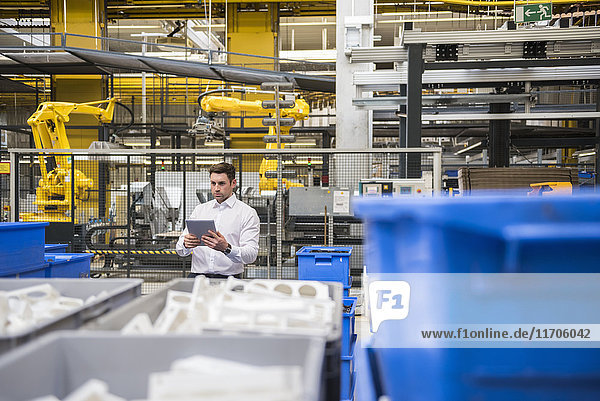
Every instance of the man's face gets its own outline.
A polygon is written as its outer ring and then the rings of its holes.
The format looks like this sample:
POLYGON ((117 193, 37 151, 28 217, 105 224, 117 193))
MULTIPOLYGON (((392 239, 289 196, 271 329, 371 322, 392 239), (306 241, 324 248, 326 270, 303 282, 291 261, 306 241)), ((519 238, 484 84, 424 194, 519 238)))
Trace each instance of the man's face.
POLYGON ((231 196, 236 185, 236 180, 229 181, 227 174, 223 173, 212 173, 210 176, 211 188, 211 192, 215 200, 220 203, 227 199, 231 196))

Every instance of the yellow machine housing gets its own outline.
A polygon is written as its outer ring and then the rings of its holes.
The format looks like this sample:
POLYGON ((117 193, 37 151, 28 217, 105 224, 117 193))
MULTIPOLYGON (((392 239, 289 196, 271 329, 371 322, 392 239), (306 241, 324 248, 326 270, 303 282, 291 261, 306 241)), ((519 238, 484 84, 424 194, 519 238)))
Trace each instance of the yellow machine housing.
POLYGON ((568 182, 544 182, 540 183, 534 183, 529 186, 533 189, 526 194, 529 196, 559 196, 572 195, 572 184, 568 182))
MULTIPOLYGON (((272 113, 274 109, 266 109, 262 107, 262 101, 258 100, 254 101, 244 101, 236 98, 224 96, 206 96, 201 99, 201 108, 207 112, 239 112, 262 113, 272 113)), ((259 170, 260 181, 259 182, 259 191, 277 190, 277 179, 271 178, 267 178, 264 174, 268 171, 275 171, 277 168, 277 160, 268 160, 263 158, 259 170)), ((300 98, 295 100, 295 105, 291 108, 280 108, 280 116, 293 118, 297 121, 304 120, 308 118, 310 110, 309 106, 305 100, 300 98)), ((283 178, 283 182, 288 190, 291 187, 302 187, 303 185, 299 183, 295 183, 283 178)), ((291 126, 280 126, 280 135, 289 135, 291 126)), ((277 149, 277 143, 268 143, 265 149, 277 149)), ((276 127, 269 127, 268 135, 276 135, 276 127)), ((285 144, 281 143, 281 148, 284 148, 285 144)))
MULTIPOLYGON (((76 169, 74 171, 74 184, 71 183, 72 163, 70 155, 60 154, 49 156, 40 153, 38 157, 42 178, 39 182, 34 203, 38 208, 38 212, 28 213, 22 213, 19 218, 23 221, 38 221, 61 222, 71 221, 70 211, 72 198, 74 198, 76 208, 89 197, 89 191, 93 186, 93 180, 86 177, 84 173, 76 169)), ((31 127, 35 143, 36 149, 70 149, 70 145, 66 134, 65 123, 69 122, 71 114, 82 114, 96 117, 100 123, 110 123, 113 118, 114 109, 117 98, 107 100, 84 103, 54 102, 47 102, 41 103, 36 111, 27 121, 31 127), (99 106, 105 104, 105 109, 99 106)))

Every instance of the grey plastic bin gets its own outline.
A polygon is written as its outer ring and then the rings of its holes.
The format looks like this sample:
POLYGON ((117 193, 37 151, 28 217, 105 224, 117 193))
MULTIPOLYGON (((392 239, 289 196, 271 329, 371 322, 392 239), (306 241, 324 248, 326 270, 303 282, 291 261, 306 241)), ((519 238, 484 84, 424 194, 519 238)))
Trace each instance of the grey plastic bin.
MULTIPOLYGON (((117 310, 107 314, 91 322, 83 327, 83 329, 94 330, 120 330, 134 317, 140 313, 147 313, 153 323, 156 320, 166 305, 167 295, 170 290, 185 292, 191 292, 193 288, 194 279, 175 279, 170 281, 167 285, 158 291, 140 298, 117 310)), ((337 341, 341 336, 342 285, 338 283, 326 282, 322 282, 329 287, 329 295, 336 303, 336 315, 334 319, 335 323, 332 330, 327 337, 327 341, 337 341)), ((216 284, 224 280, 212 280, 216 284)))
POLYGON ((147 380, 149 373, 169 370, 171 363, 176 360, 196 355, 202 355, 261 366, 278 365, 303 367, 303 378, 304 400, 313 401, 317 399, 324 345, 323 339, 302 337, 226 336, 203 335, 199 336, 121 336, 117 333, 77 331, 54 333, 27 344, 0 357, 0 401, 22 401, 46 395, 53 395, 61 399, 88 380, 93 378, 105 381, 109 386, 110 392, 128 400, 145 398, 147 394, 147 380))
POLYGON ((107 295, 99 298, 89 304, 76 308, 65 314, 39 324, 21 333, 10 335, 0 335, 0 354, 43 334, 56 330, 76 329, 88 322, 133 300, 141 294, 141 285, 144 280, 138 279, 22 279, 18 280, 12 279, 0 279, 0 291, 10 291, 42 284, 50 284, 64 296, 78 298, 85 300, 93 295, 98 296, 101 292, 106 291, 107 295))
MULTIPOLYGON (((153 323, 165 307, 168 290, 191 292, 194 284, 194 279, 174 279, 166 286, 156 292, 138 299, 119 309, 103 316, 85 325, 82 329, 91 330, 120 330, 135 316, 139 313, 147 313, 153 323)), ((329 295, 337 303, 334 327, 327 337, 326 347, 323 366, 323 394, 322 399, 329 400, 339 399, 340 377, 341 339, 342 311, 342 294, 343 288, 341 283, 325 282, 329 289, 329 295)), ((210 280, 216 283, 223 280, 210 280)), ((208 329, 205 333, 212 333, 208 329)))

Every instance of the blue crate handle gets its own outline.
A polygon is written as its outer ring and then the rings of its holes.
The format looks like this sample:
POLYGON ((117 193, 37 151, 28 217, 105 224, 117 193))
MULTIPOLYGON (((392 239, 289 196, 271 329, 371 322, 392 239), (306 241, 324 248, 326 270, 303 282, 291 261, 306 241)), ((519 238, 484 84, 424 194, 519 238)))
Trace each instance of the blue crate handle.
POLYGON ((401 218, 419 221, 426 221, 430 223, 445 226, 454 229, 465 230, 500 239, 506 244, 504 259, 504 272, 511 273, 518 272, 519 260, 523 245, 529 242, 544 241, 587 241, 596 242, 600 247, 600 222, 562 222, 538 223, 510 224, 500 229, 481 226, 465 221, 451 221, 432 216, 421 216, 417 218, 407 213, 403 213, 401 218))
POLYGON ((331 265, 332 263, 332 256, 330 255, 318 255, 320 256, 315 256, 315 264, 318 265, 331 265))
POLYGON ((588 223, 559 223, 521 224, 508 226, 503 229, 501 235, 502 239, 506 242, 505 259, 505 272, 517 272, 518 268, 518 261, 522 249, 522 245, 528 242, 534 242, 543 240, 550 241, 593 241, 600 245, 600 223, 596 222, 588 223))

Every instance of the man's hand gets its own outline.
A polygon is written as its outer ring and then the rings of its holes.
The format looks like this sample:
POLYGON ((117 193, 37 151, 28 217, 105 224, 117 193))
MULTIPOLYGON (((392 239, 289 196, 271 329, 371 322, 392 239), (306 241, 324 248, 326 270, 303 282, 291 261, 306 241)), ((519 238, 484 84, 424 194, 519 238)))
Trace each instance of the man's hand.
POLYGON ((192 248, 202 245, 201 241, 198 237, 193 234, 186 234, 184 237, 184 244, 185 248, 192 248))
POLYGON ((213 249, 220 251, 224 251, 228 247, 228 243, 224 236, 219 232, 215 232, 209 229, 209 235, 203 235, 202 240, 207 246, 213 249))

